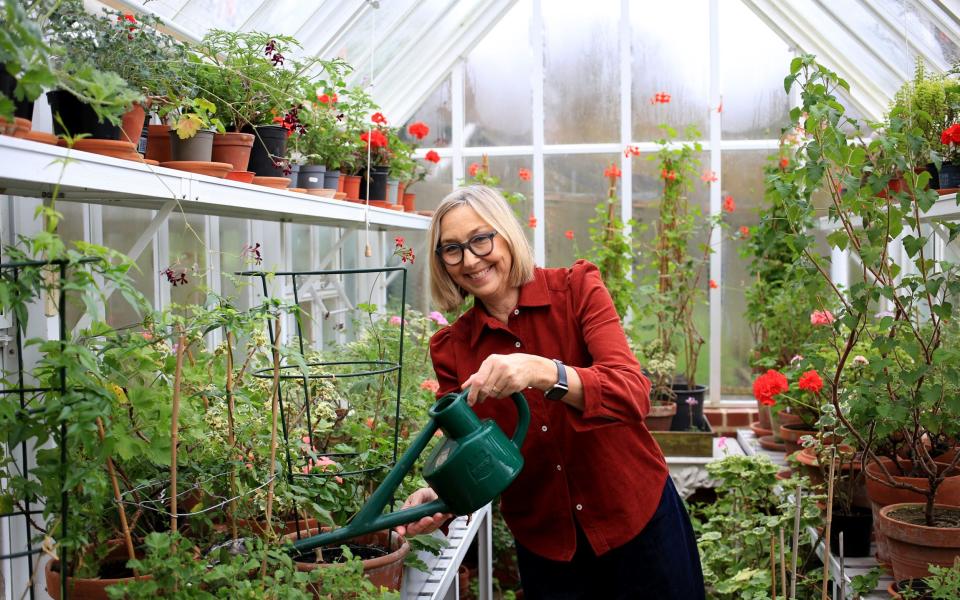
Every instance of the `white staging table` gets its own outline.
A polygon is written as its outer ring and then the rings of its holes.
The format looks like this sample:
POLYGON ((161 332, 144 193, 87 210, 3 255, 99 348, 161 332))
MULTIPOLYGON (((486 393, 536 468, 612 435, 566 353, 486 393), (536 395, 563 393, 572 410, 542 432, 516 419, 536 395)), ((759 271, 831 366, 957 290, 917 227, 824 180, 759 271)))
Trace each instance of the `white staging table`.
POLYGON ((706 469, 707 464, 721 459, 727 456, 741 456, 745 453, 736 439, 719 436, 713 439, 713 455, 709 457, 685 457, 671 456, 666 458, 671 477, 681 497, 685 499, 690 497, 698 488, 715 488, 716 482, 711 480, 706 469))
MULTIPOLYGON (((844 558, 842 570, 840 557, 828 552, 830 563, 830 573, 834 583, 832 597, 840 599, 841 571, 843 574, 843 597, 853 599, 854 595, 850 583, 853 578, 866 573, 878 565, 874 557, 876 550, 875 546, 871 543, 871 556, 859 558, 844 558)), ((773 452, 760 447, 755 435, 751 430, 737 430, 737 440, 748 455, 764 455, 769 457, 775 464, 787 466, 782 452, 773 452)), ((886 590, 888 586, 892 581, 890 574, 882 571, 880 579, 873 592, 860 597, 864 600, 886 600, 890 597, 886 590)), ((819 557, 823 560, 825 549, 824 540, 819 540, 816 551, 819 557)), ((818 539, 818 532, 811 527, 808 531, 812 539, 818 539)))

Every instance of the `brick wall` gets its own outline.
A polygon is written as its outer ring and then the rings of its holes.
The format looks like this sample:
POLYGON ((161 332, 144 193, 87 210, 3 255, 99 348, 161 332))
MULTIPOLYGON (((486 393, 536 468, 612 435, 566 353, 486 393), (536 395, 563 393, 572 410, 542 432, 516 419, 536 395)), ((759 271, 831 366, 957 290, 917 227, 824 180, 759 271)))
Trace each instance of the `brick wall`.
POLYGON ((719 408, 705 407, 704 412, 714 430, 719 433, 726 436, 735 437, 737 429, 747 429, 751 423, 759 419, 758 413, 756 407, 719 408))

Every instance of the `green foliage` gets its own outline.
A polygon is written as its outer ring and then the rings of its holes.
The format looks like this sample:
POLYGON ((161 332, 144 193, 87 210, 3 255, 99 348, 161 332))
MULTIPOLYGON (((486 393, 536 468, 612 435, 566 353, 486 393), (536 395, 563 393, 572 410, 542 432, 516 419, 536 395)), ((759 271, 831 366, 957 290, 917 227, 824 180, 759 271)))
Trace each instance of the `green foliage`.
POLYGON ((905 120, 911 127, 916 127, 923 140, 922 148, 916 155, 917 163, 937 162, 945 149, 940 140, 941 132, 949 126, 960 121, 960 81, 947 74, 927 74, 922 57, 917 56, 913 80, 905 82, 895 94, 887 120, 898 118, 905 120))
POLYGON ((941 226, 953 236, 950 224, 930 213, 937 201, 936 191, 925 189, 930 175, 914 172, 923 132, 896 114, 871 140, 849 143, 842 128, 860 129, 857 122, 847 117, 835 94, 838 89, 849 89, 846 82, 807 55, 793 59, 784 89, 799 86, 801 105, 790 113, 806 134, 796 149, 795 168, 784 172, 778 189, 784 213, 794 232, 794 244, 815 264, 813 233, 803 225, 815 216, 812 204, 805 199, 820 189, 828 195, 828 214, 839 228, 826 238, 831 248, 848 249, 862 266, 856 282, 844 293, 834 292, 840 307, 836 320, 822 329, 827 335, 819 348, 831 358, 821 358, 822 378, 838 383, 825 389, 835 417, 872 461, 877 449, 897 437, 931 482, 931 489, 926 491, 928 524, 932 518, 934 492, 944 477, 936 472, 923 439, 939 440, 960 434, 960 420, 948 399, 955 397, 960 379, 960 349, 956 348, 957 296, 960 291, 958 263, 931 253, 932 227, 941 226), (857 369, 851 369, 852 360, 863 347, 874 357, 857 369), (904 256, 897 261, 888 249, 902 239, 904 256))
POLYGON ((348 64, 340 60, 324 62, 325 82, 306 82, 301 92, 303 100, 298 115, 305 128, 303 133, 292 136, 289 143, 293 162, 315 165, 325 165, 331 169, 338 169, 343 159, 352 153, 352 148, 359 140, 348 140, 342 108, 350 105, 349 97, 350 91, 346 86, 344 79, 351 69, 348 64), (324 94, 326 102, 319 100, 324 94))
MULTIPOLYGON (((780 530, 786 531, 788 547, 796 512, 796 505, 778 490, 795 491, 798 480, 790 479, 781 482, 775 478, 779 467, 764 457, 729 456, 721 460, 707 465, 707 470, 716 482, 717 500, 711 504, 698 505, 693 513, 694 527, 698 535, 698 544, 708 597, 719 600, 770 598, 770 547, 772 538, 779 544, 780 530)), ((821 514, 814 501, 816 497, 805 494, 801 516, 801 551, 810 546, 806 527, 819 522, 821 514)), ((792 565, 791 548, 785 548, 786 565, 792 565)), ((806 577, 801 569, 800 578, 806 577)), ((802 557, 798 564, 803 567, 802 557)), ((806 481, 805 489, 810 490, 806 481)))
POLYGON ((51 87, 57 82, 49 64, 50 49, 43 39, 42 32, 35 19, 47 7, 45 2, 41 0, 33 1, 5 1, 0 9, 0 62, 7 73, 16 80, 16 85, 12 92, 14 97, 8 97, 0 91, 0 117, 12 121, 14 108, 13 100, 24 101, 34 101, 45 89, 51 87))
MULTIPOLYGON (((594 216, 590 221, 592 226, 589 230, 589 236, 592 244, 584 257, 597 266, 600 271, 603 281, 612 298, 618 314, 622 320, 626 317, 628 309, 634 304, 635 285, 631 277, 631 271, 635 254, 635 250, 630 239, 625 233, 624 224, 617 215, 619 204, 617 200, 615 182, 611 181, 606 202, 597 203, 594 216)), ((626 225, 635 228, 636 222, 631 219, 626 225)))

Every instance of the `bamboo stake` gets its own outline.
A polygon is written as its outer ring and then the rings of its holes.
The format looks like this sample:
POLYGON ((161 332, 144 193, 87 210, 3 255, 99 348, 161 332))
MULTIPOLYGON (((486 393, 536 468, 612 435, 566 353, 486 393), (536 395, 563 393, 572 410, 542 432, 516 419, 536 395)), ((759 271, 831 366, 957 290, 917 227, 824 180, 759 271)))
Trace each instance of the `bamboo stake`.
POLYGON ((798 576, 797 569, 800 531, 800 525, 802 505, 802 484, 798 482, 795 497, 796 512, 794 518, 794 528, 792 542, 792 563, 791 570, 792 574, 790 594, 790 599, 795 600, 796 596, 796 589, 798 576))
MULTIPOLYGON (((274 369, 272 390, 271 417, 272 424, 271 431, 269 475, 269 482, 266 507, 266 518, 268 535, 271 539, 274 535, 272 524, 272 512, 274 496, 276 463, 278 410, 280 373, 280 338, 281 319, 277 317, 275 321, 275 332, 273 352, 273 365, 274 369)), ((266 576, 267 558, 265 555, 260 570, 261 577, 266 576)))
POLYGON ((787 598, 787 580, 786 573, 785 550, 785 536, 783 527, 779 526, 779 557, 781 569, 780 575, 782 594, 785 599, 787 598))
MULTIPOLYGON (((231 455, 236 459, 236 448, 234 414, 235 406, 233 391, 233 377, 232 332, 228 331, 226 337, 227 348, 226 353, 226 367, 227 371, 226 386, 228 426, 228 443, 231 455)), ((238 538, 236 519, 236 499, 237 493, 235 460, 230 469, 230 482, 231 498, 228 508, 228 519, 230 524, 232 540, 235 542, 238 538)))
POLYGON ((845 571, 844 548, 844 533, 842 530, 839 534, 839 543, 840 577, 839 598, 845 598, 845 571))
POLYGON ((177 461, 179 417, 182 373, 186 341, 182 327, 178 327, 179 333, 177 348, 171 419, 171 460, 170 473, 171 479, 170 488, 171 498, 170 502, 171 518, 171 531, 176 532, 178 528, 177 483, 177 461))
MULTIPOLYGON (((123 504, 117 476, 112 458, 108 456, 106 460, 109 475, 113 489, 114 496, 117 506, 120 522, 129 560, 135 560, 135 552, 125 510, 123 504)), ((105 440, 105 429, 101 418, 97 417, 98 436, 102 445, 105 440)), ((140 576, 137 569, 133 569, 135 578, 139 579, 140 576)))
POLYGON ((770 560, 771 582, 771 599, 776 598, 777 579, 776 572, 775 545, 775 535, 771 533, 770 540, 770 560))
POLYGON ((834 489, 834 482, 836 459, 836 452, 834 447, 831 452, 828 487, 827 508, 824 537, 823 542, 824 546, 823 559, 824 567, 821 592, 821 600, 828 600, 828 581, 830 578, 830 543, 834 489))

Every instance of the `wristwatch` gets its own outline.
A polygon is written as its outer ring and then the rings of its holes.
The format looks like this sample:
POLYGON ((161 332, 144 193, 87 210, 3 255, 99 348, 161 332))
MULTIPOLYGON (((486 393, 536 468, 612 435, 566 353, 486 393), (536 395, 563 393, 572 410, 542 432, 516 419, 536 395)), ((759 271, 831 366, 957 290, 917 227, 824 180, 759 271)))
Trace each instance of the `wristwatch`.
POLYGON ((553 362, 556 364, 558 372, 558 381, 548 390, 544 394, 546 399, 553 400, 560 400, 567 394, 569 390, 565 365, 559 359, 553 359, 553 362))

